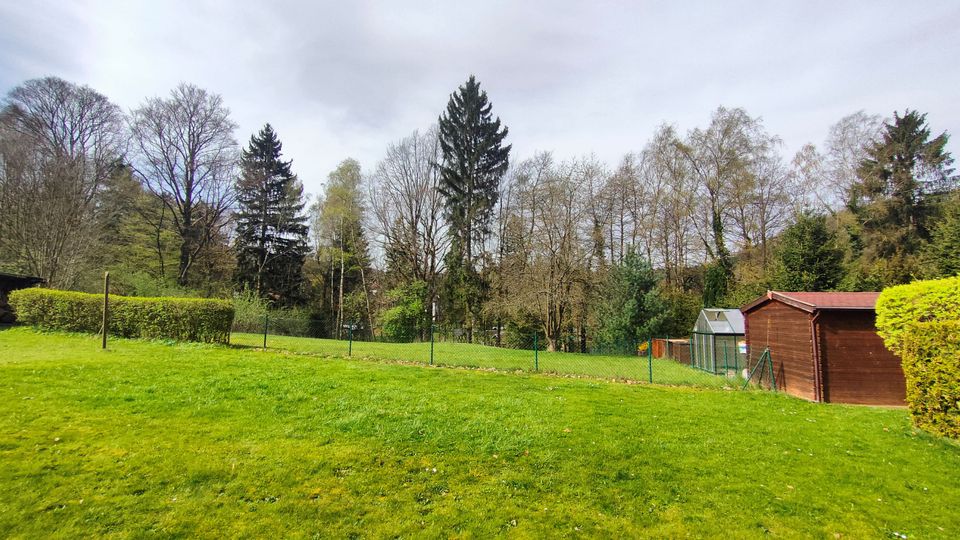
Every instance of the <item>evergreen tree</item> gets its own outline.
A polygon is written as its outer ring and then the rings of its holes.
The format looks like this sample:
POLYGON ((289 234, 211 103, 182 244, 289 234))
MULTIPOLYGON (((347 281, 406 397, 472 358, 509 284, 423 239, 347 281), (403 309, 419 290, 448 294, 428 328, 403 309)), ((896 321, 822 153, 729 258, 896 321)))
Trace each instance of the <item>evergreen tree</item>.
POLYGON ((932 217, 931 195, 938 195, 956 188, 957 180, 952 168, 953 158, 944 149, 949 137, 945 132, 931 140, 930 131, 926 124, 926 115, 908 109, 903 116, 895 113, 893 123, 886 123, 881 139, 867 150, 868 157, 862 161, 858 170, 858 179, 851 188, 849 207, 857 217, 862 229, 862 239, 865 247, 862 264, 872 272, 878 274, 883 285, 907 282, 919 272, 919 253, 923 243, 929 240, 932 217))
POLYGON ((236 215, 237 225, 235 247, 237 262, 235 277, 238 286, 255 291, 257 295, 285 306, 300 303, 304 298, 303 266, 307 250, 307 218, 303 215, 302 186, 291 169, 291 162, 281 160, 282 145, 270 124, 266 124, 259 133, 251 137, 248 147, 241 154, 241 175, 236 184, 238 209, 236 215))
POLYGON ((502 145, 508 131, 505 126, 501 127, 500 119, 492 116, 492 108, 485 91, 481 91, 479 82, 472 76, 451 95, 445 112, 439 119, 439 138, 443 159, 439 166, 441 176, 440 191, 445 199, 445 208, 453 243, 457 246, 456 260, 447 260, 448 279, 447 290, 459 290, 453 295, 464 298, 464 313, 467 325, 468 337, 472 339, 472 317, 481 304, 477 291, 484 290, 475 267, 478 247, 489 234, 492 211, 497 202, 500 180, 508 168, 511 145, 502 145))
POLYGON ((781 290, 794 291, 826 291, 836 289, 844 277, 843 252, 838 246, 836 233, 829 229, 825 216, 806 212, 799 215, 796 222, 788 227, 781 236, 781 243, 777 255, 777 269, 774 287, 781 290))
POLYGON ((631 248, 621 263, 612 267, 604 289, 604 298, 600 306, 600 329, 597 342, 603 347, 614 349, 628 349, 632 352, 640 341, 648 340, 662 333, 668 322, 669 309, 659 287, 659 280, 650 264, 631 248))
POLYGON ((732 259, 724 247, 724 253, 715 261, 706 266, 704 279, 703 302, 706 307, 714 307, 720 305, 726 297, 729 291, 732 272, 732 259))
POLYGON ((947 277, 960 275, 960 192, 956 192, 945 204, 942 217, 933 229, 931 242, 926 246, 926 255, 929 271, 929 277, 947 277))

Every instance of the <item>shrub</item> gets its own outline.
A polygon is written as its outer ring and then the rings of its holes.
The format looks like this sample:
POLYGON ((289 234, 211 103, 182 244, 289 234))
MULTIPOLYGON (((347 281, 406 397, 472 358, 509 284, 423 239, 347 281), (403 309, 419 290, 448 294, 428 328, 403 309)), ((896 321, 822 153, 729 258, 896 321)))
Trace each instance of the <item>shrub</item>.
MULTIPOLYGON (((110 295, 110 333, 120 337, 143 338, 164 338, 177 340, 225 343, 229 341, 229 334, 235 310, 229 301, 189 298, 147 298, 110 295)), ((34 288, 15 291, 9 297, 19 322, 47 329, 79 332, 100 333, 102 321, 102 295, 34 288)))
POLYGON ((267 303, 254 292, 246 289, 233 295, 233 303, 235 314, 234 319, 233 330, 240 332, 262 332, 265 314, 269 311, 267 303))
POLYGON ((403 287, 388 291, 387 298, 393 305, 381 313, 380 320, 383 338, 388 341, 399 342, 410 342, 416 340, 420 335, 425 333, 429 322, 426 313, 424 299, 426 295, 426 284, 422 281, 416 281, 403 287))
MULTIPOLYGON (((288 308, 290 309, 274 310, 269 311, 269 333, 276 335, 296 336, 303 337, 325 337, 324 329, 312 319, 310 311, 302 308, 288 308)), ((255 331, 262 332, 262 327, 255 331)), ((262 318, 260 322, 262 326, 262 318)))
POLYGON ((235 312, 233 327, 233 332, 262 333, 264 329, 265 317, 269 316, 268 323, 269 333, 276 335, 323 337, 327 336, 327 328, 323 321, 315 319, 309 310, 304 308, 270 309, 268 302, 249 290, 245 290, 234 294, 232 302, 235 312))
POLYGON ((910 327, 918 322, 941 321, 960 321, 960 276, 938 280, 918 281, 905 285, 896 286, 885 289, 878 299, 876 309, 877 313, 876 326, 888 349, 897 354, 902 354, 904 337, 911 331, 910 327))
POLYGON ((960 321, 944 321, 914 324, 903 338, 903 366, 907 387, 907 400, 914 422, 917 426, 937 434, 960 439, 960 321))

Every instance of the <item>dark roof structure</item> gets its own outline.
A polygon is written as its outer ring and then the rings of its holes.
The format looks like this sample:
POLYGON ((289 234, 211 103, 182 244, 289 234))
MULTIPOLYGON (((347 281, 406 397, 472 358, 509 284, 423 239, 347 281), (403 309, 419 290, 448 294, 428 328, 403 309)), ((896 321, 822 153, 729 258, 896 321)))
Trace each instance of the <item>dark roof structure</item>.
POLYGON ((741 311, 746 313, 772 300, 777 300, 793 307, 812 313, 819 310, 875 310, 876 302, 880 292, 790 292, 768 291, 767 294, 742 307, 741 311))
POLYGON ((8 291, 29 287, 44 283, 47 281, 40 277, 15 274, 0 272, 0 290, 8 291))

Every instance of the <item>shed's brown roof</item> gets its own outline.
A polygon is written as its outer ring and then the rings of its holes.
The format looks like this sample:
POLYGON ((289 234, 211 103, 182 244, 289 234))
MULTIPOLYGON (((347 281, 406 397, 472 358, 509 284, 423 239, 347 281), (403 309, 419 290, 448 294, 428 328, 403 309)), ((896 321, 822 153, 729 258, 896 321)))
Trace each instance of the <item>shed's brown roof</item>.
POLYGON ((880 292, 790 292, 768 291, 766 295, 742 307, 741 311, 746 312, 754 309, 772 300, 777 300, 802 310, 810 312, 818 310, 874 310, 880 292))

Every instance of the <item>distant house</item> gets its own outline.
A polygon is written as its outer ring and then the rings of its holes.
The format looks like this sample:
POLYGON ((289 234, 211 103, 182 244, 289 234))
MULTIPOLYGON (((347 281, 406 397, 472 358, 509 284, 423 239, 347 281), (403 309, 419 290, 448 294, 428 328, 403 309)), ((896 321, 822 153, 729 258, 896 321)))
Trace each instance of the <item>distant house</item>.
POLYGON ((744 318, 739 309, 728 309, 706 308, 701 311, 692 332, 690 351, 690 366, 714 373, 738 372, 745 365, 745 359, 739 346, 745 335, 744 318))
POLYGON ((777 387, 793 395, 814 401, 882 405, 903 405, 905 398, 905 381, 900 358, 886 349, 875 328, 875 305, 879 292, 783 292, 771 291, 741 308, 745 318, 746 341, 753 361, 767 347, 770 351, 777 387))
POLYGON ((15 317, 8 303, 8 296, 11 291, 37 285, 45 282, 45 280, 38 277, 4 273, 0 272, 0 324, 8 324, 14 322, 15 317))

